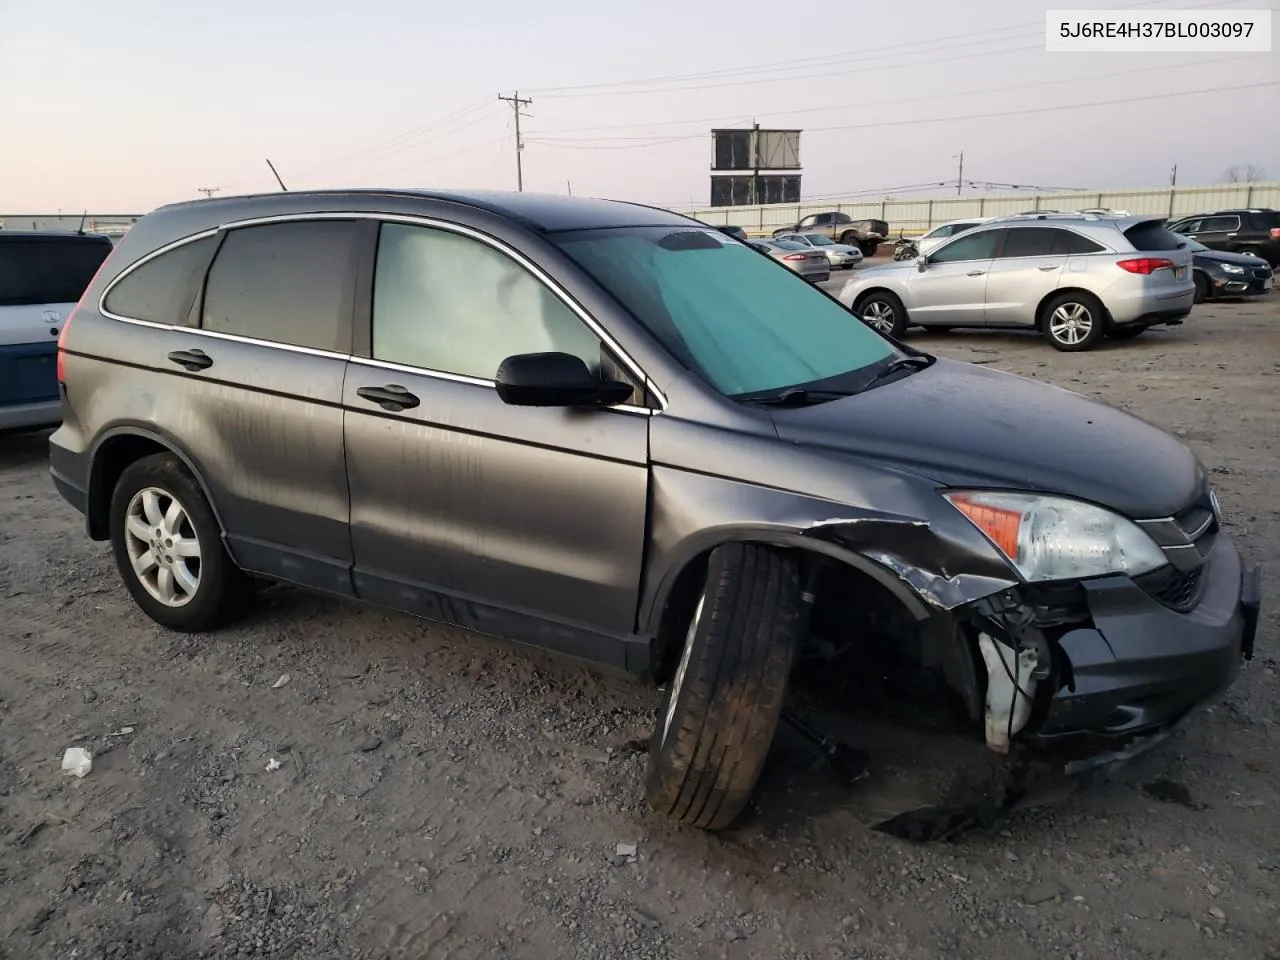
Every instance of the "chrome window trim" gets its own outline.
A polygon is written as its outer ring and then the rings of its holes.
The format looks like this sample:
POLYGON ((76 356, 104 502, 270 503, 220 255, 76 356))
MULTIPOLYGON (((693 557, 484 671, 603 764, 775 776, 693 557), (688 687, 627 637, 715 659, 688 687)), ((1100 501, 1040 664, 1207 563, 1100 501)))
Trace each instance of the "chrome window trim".
MULTIPOLYGON (((230 221, 169 243, 139 259, 110 281, 98 298, 97 308, 100 314, 113 320, 156 328, 189 333, 316 356, 330 357, 360 362, 366 359, 346 354, 192 327, 141 320, 112 313, 105 308, 105 301, 117 284, 148 262, 180 246, 213 236, 224 230, 278 223, 319 220, 372 220, 441 229, 466 236, 483 243, 512 258, 545 286, 589 328, 618 358, 628 370, 658 401, 659 410, 621 405, 607 409, 644 410, 647 414, 660 413, 669 406, 666 395, 614 338, 557 283, 544 271, 514 248, 474 228, 426 216, 362 211, 321 211, 307 213, 283 214, 230 221)), ((390 368, 451 381, 475 383, 492 386, 493 381, 379 361, 372 361, 390 368)))

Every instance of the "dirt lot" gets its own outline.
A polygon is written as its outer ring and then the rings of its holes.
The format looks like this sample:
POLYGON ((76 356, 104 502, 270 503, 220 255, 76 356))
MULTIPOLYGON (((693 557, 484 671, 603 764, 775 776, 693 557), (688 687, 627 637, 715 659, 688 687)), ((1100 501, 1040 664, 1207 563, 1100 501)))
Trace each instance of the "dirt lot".
POLYGON ((1213 468, 1230 527, 1249 560, 1269 562, 1258 656, 1226 698, 1140 762, 1124 779, 1016 817, 997 832, 948 844, 914 845, 869 830, 854 794, 780 755, 770 762, 754 813, 719 837, 676 828, 646 812, 640 788, 645 759, 631 741, 646 734, 658 694, 545 655, 379 611, 273 587, 249 623, 197 640, 156 629, 127 600, 104 545, 88 542, 79 519, 50 489, 43 437, 0 438, 0 632, 0 958, 161 958, 270 956, 308 958, 944 958, 1280 958, 1280 707, 1276 697, 1280 599, 1280 294, 1267 303, 1200 307, 1185 326, 1082 355, 1062 355, 1031 337, 966 333, 913 338, 929 350, 1039 378, 1119 404, 1183 437, 1213 468), (83 781, 58 771, 65 747, 91 747, 95 766, 83 781), (618 842, 638 844, 635 859, 615 857, 618 842))

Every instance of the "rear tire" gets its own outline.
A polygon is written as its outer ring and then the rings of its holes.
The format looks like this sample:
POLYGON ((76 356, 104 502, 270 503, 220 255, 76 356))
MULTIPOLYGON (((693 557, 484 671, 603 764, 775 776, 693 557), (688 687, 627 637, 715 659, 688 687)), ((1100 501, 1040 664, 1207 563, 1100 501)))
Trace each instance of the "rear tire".
POLYGON ((907 329, 907 316, 905 308, 897 296, 887 291, 873 291, 860 298, 854 305, 854 312, 862 318, 863 322, 884 335, 900 339, 907 329))
POLYGON ((868 241, 862 241, 857 244, 864 255, 864 257, 874 257, 879 245, 878 242, 868 241))
POLYGON ((650 747, 645 796, 656 811, 689 825, 712 831, 729 826, 749 801, 770 748, 783 703, 788 679, 804 626, 798 562, 785 553, 763 545, 736 543, 719 546, 710 554, 706 585, 692 615, 680 661, 660 709, 650 747))
POLYGON ((1054 347, 1063 352, 1080 352, 1093 348, 1106 332, 1107 320, 1101 304, 1096 297, 1084 292, 1067 292, 1053 297, 1045 303, 1042 312, 1042 330, 1054 347))
POLYGON ((254 581, 234 564, 223 543, 220 526, 197 481, 177 456, 166 453, 143 457, 124 469, 114 489, 109 508, 109 527, 114 556, 122 579, 138 606, 155 622, 180 632, 199 633, 229 622, 247 611, 255 592, 254 581))
POLYGON ((1211 288, 1207 279, 1203 273, 1196 271, 1193 277, 1195 287, 1194 298, 1194 303, 1199 304, 1205 302, 1211 298, 1211 288))

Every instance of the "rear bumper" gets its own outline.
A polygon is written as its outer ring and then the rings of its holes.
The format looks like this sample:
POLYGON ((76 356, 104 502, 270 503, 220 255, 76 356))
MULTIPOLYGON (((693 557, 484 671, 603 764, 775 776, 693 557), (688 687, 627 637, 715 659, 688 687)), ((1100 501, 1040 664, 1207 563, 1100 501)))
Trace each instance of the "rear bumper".
POLYGON ((1045 743, 1077 739, 1110 741, 1113 745, 1163 732, 1228 687, 1236 677, 1243 659, 1251 659, 1260 604, 1258 570, 1245 570, 1236 548, 1225 535, 1220 535, 1206 562, 1205 582, 1200 602, 1188 613, 1178 613, 1160 603, 1123 575, 1084 583, 1092 627, 1069 630, 1058 642, 1070 666, 1066 684, 1053 697, 1032 739, 1045 743))
POLYGON ((1169 294, 1155 294, 1145 291, 1129 296, 1118 296, 1113 294, 1102 298, 1114 325, 1121 326, 1139 323, 1147 325, 1178 320, 1188 315, 1193 307, 1195 292, 1189 271, 1185 289, 1169 294))
POLYGON ((0 433, 24 430, 32 430, 58 426, 61 422, 62 415, 60 398, 32 403, 11 404, 0 406, 0 433))

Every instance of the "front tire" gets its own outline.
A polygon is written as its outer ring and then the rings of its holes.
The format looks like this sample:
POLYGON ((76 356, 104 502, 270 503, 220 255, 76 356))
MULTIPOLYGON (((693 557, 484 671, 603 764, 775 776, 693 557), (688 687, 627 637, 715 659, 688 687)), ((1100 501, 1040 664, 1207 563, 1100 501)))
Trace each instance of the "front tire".
POLYGON ((865 257, 872 257, 875 255, 879 245, 878 242, 870 241, 862 241, 857 244, 865 257))
POLYGON ((203 632, 228 622, 246 611, 254 594, 254 582, 234 564, 223 545, 219 524, 198 483, 179 458, 171 454, 156 454, 139 459, 123 471, 114 489, 109 509, 109 526, 113 551, 120 575, 136 603, 151 619, 170 629, 191 633, 203 632))
POLYGON ((898 296, 886 291, 874 291, 859 299, 855 305, 854 310, 868 325, 884 335, 899 339, 903 336, 907 327, 907 317, 905 308, 898 296))
POLYGON ((710 555, 706 585, 690 621, 681 658, 659 712, 650 747, 645 796, 656 811, 689 825, 710 830, 722 829, 734 821, 749 800, 765 762, 780 715, 790 672, 803 630, 801 587, 798 562, 788 554, 763 545, 738 543, 719 546, 710 555))
POLYGON ((1107 320, 1101 304, 1093 295, 1081 292, 1067 292, 1051 298, 1043 308, 1043 330, 1053 347, 1063 352, 1080 352, 1093 348, 1105 333, 1107 320))
POLYGON ((1193 276, 1195 292, 1194 293, 1194 303, 1203 303, 1210 299, 1211 295, 1211 290, 1209 282, 1203 273, 1196 271, 1193 276))

